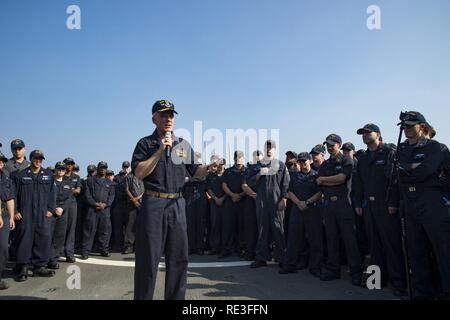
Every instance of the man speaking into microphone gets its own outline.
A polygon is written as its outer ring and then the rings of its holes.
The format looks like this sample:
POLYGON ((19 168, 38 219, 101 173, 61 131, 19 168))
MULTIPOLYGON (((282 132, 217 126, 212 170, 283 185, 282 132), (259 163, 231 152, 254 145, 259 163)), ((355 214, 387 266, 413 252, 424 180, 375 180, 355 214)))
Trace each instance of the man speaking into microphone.
POLYGON ((188 173, 197 178, 202 178, 207 176, 209 166, 218 166, 217 162, 204 166, 194 163, 194 153, 189 143, 185 140, 173 135, 173 130, 176 111, 173 103, 166 100, 159 100, 152 107, 152 120, 156 127, 152 135, 143 138, 138 142, 133 154, 131 166, 136 176, 144 182, 145 192, 136 221, 135 255, 136 259, 134 300, 153 300, 156 280, 160 258, 164 253, 166 266, 165 295, 165 300, 184 300, 187 283, 188 255, 188 244, 185 211, 185 201, 182 195, 182 190, 188 173))

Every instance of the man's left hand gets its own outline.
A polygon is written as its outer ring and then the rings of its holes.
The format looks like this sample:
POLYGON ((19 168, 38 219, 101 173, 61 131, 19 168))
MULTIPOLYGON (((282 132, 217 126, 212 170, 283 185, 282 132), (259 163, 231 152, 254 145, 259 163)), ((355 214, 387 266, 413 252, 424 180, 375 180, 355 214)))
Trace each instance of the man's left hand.
POLYGON ((285 211, 287 206, 287 200, 288 199, 284 198, 279 202, 278 209, 281 211, 285 211))
POLYGON ((388 207, 388 211, 390 215, 395 215, 397 213, 398 209, 399 208, 393 207, 388 207))

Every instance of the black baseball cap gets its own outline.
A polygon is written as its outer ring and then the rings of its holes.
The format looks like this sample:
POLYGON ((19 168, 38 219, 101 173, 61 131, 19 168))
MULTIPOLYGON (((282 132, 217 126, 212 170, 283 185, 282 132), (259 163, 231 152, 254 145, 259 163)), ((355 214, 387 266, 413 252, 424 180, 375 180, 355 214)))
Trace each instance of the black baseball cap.
POLYGON ((404 119, 404 123, 407 125, 411 125, 410 126, 418 124, 426 124, 427 122, 424 116, 419 112, 413 111, 409 111, 408 113, 407 111, 404 119))
POLYGON ((103 161, 100 161, 97 166, 98 169, 102 168, 106 168, 107 170, 108 166, 107 162, 103 161))
POLYGON ((0 160, 4 162, 4 163, 8 162, 8 158, 6 157, 5 156, 0 150, 0 160))
POLYGON ((235 151, 234 154, 234 158, 240 158, 244 157, 244 153, 241 151, 235 151))
POLYGON ((269 145, 273 148, 276 148, 277 146, 275 141, 273 140, 268 140, 265 142, 265 146, 266 148, 268 144, 269 145))
POLYGON ((26 147, 25 146, 25 142, 24 144, 23 140, 19 139, 15 139, 11 141, 11 149, 22 148, 26 147))
POLYGON ((325 155, 326 151, 326 148, 322 145, 319 144, 312 148, 311 152, 310 153, 311 155, 315 155, 317 154, 324 153, 325 155))
POLYGON ((98 169, 97 168, 95 165, 91 164, 92 165, 88 165, 87 170, 89 172, 94 172, 98 169))
POLYGON ((323 143, 324 145, 327 144, 333 145, 338 144, 342 144, 342 140, 340 136, 336 134, 329 134, 331 135, 327 136, 326 141, 323 143))
POLYGON ((263 155, 263 152, 259 150, 256 150, 253 152, 253 156, 259 156, 263 155))
POLYGON ((71 165, 69 164, 75 165, 75 163, 74 159, 73 159, 69 157, 68 157, 62 161, 67 165, 71 165))
POLYGON ((54 172, 55 171, 55 167, 53 166, 48 166, 46 169, 52 172, 54 172))
POLYGON ((114 175, 114 171, 110 170, 107 170, 106 175, 107 176, 114 176, 115 174, 114 175))
POLYGON ((74 171, 78 172, 80 169, 79 165, 75 164, 74 167, 74 171))
POLYGON ((43 160, 45 160, 44 153, 40 150, 35 150, 30 153, 30 160, 32 160, 34 158, 39 158, 43 160))
POLYGON ((296 152, 292 151, 287 151, 285 155, 288 157, 297 158, 297 156, 298 156, 296 152))
POLYGON ((175 110, 174 104, 171 102, 167 100, 158 100, 160 101, 156 101, 152 108, 152 114, 156 113, 160 113, 168 111, 172 111, 173 113, 178 114, 175 110))
POLYGON ((342 147, 343 150, 354 151, 356 150, 355 146, 350 142, 346 142, 348 143, 344 143, 342 147))
POLYGON ((54 167, 56 170, 63 169, 65 170, 66 168, 66 163, 64 161, 60 161, 56 163, 54 167))
POLYGON ((302 152, 297 156, 297 160, 300 161, 305 161, 309 160, 312 161, 312 155, 307 152, 302 152))
POLYGON ((129 167, 131 166, 129 161, 125 161, 122 163, 122 167, 130 168, 129 167))
POLYGON ((360 135, 364 134, 366 132, 372 132, 381 133, 380 129, 377 125, 370 123, 371 124, 366 124, 364 127, 357 130, 357 134, 360 135))

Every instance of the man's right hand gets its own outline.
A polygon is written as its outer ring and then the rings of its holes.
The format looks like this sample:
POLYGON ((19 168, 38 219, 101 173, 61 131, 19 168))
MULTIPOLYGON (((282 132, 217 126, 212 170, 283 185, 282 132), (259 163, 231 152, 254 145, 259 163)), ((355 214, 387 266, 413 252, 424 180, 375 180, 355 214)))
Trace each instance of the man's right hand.
POLYGON ((22 220, 22 216, 21 213, 17 212, 14 216, 15 220, 18 221, 22 220))
POLYGON ((161 144, 159 150, 161 152, 163 152, 166 148, 167 147, 172 147, 173 143, 172 137, 166 136, 162 139, 161 140, 161 144))
POLYGON ((102 203, 96 203, 96 209, 97 211, 101 211, 105 209, 106 208, 106 204, 102 203))
POLYGON ((9 224, 10 230, 11 231, 15 229, 15 223, 14 218, 10 218, 9 220, 9 224))
POLYGON ((231 197, 233 202, 236 203, 240 201, 241 199, 241 198, 240 194, 233 193, 231 197))
POLYGON ((58 217, 62 215, 63 211, 63 209, 61 208, 56 208, 55 211, 55 213, 58 217))
POLYGON ((356 213, 358 216, 362 216, 363 214, 363 209, 361 208, 355 208, 356 213))
POLYGON ((132 198, 132 202, 135 208, 140 208, 141 206, 141 204, 139 200, 134 198, 133 200, 132 198))
POLYGON ((301 212, 302 211, 303 211, 307 209, 309 207, 307 206, 305 201, 299 201, 299 203, 297 205, 301 212))
POLYGON ((216 205, 218 206, 222 206, 224 201, 224 198, 217 198, 216 201, 216 205))

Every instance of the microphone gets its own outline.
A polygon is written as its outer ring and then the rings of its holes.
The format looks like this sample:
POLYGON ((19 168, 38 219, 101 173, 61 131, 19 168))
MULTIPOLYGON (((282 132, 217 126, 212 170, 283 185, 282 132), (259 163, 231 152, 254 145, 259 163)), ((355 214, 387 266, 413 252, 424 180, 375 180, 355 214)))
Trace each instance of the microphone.
MULTIPOLYGON (((165 152, 166 150, 166 157, 167 159, 170 158, 172 151, 172 147, 168 146, 167 145, 165 152)), ((170 139, 172 135, 170 131, 167 131, 165 137, 166 139, 170 139)))

